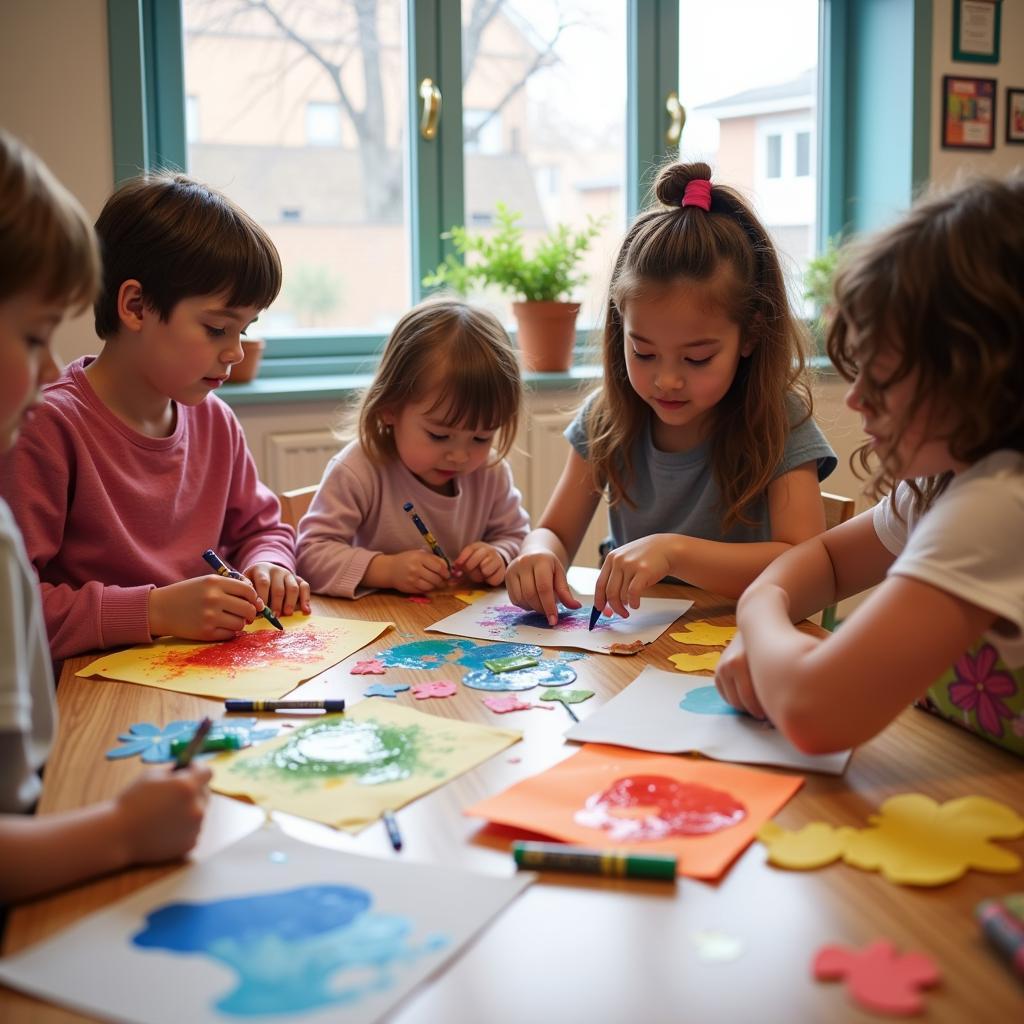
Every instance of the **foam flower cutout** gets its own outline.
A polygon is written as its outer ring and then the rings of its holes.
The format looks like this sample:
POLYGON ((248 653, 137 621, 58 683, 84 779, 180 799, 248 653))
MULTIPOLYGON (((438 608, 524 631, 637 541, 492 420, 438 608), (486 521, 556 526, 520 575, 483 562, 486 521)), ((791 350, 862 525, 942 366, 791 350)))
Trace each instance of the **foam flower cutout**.
POLYGON ((720 652, 706 652, 701 654, 683 653, 671 655, 668 660, 673 663, 677 671, 685 672, 700 671, 713 671, 716 667, 721 656, 720 652))
POLYGON ((500 714, 535 708, 546 710, 553 710, 552 706, 539 705, 526 702, 513 695, 507 696, 483 698, 483 703, 494 712, 500 714))
POLYGON ((378 659, 357 660, 350 669, 350 674, 359 675, 363 675, 372 674, 376 675, 385 674, 386 670, 385 665, 378 659))
MULTIPOLYGON (((175 720, 162 727, 149 723, 136 723, 130 726, 128 732, 119 734, 118 738, 122 745, 106 752, 105 757, 111 760, 128 758, 140 753, 143 763, 163 763, 175 760, 171 752, 171 744, 173 740, 194 735, 199 722, 195 720, 175 720)), ((276 726, 259 727, 259 720, 255 718, 232 718, 228 721, 215 723, 209 737, 214 738, 223 732, 243 733, 246 739, 245 745, 275 736, 277 732, 276 726)))
POLYGON ((1009 807, 984 797, 966 796, 941 804, 922 794, 902 794, 884 801, 879 814, 869 817, 871 827, 853 832, 847 839, 843 856, 846 863, 867 870, 879 870, 888 881, 900 884, 940 885, 959 879, 969 868, 1008 874, 1021 868, 1020 856, 994 845, 990 840, 1017 838, 1024 834, 1024 819, 1009 807))
POLYGON ((949 684, 948 691, 951 702, 966 713, 972 711, 976 713, 978 723, 984 731, 1000 739, 1004 732, 1002 719, 1012 719, 1015 713, 1001 699, 1013 696, 1017 690, 1017 683, 1008 671, 995 669, 999 652, 990 644, 983 644, 975 654, 968 652, 962 655, 954 665, 955 681, 949 684))
POLYGON ((411 688, 414 699, 421 700, 432 698, 444 698, 456 695, 457 687, 455 683, 448 681, 435 681, 415 685, 411 688))
POLYGON ((564 703, 571 704, 580 703, 594 696, 594 691, 582 689, 565 690, 549 688, 539 695, 540 699, 546 701, 560 701, 564 703))
POLYGON ((489 593, 485 590, 474 589, 472 590, 463 590, 454 592, 453 596, 460 601, 468 605, 472 604, 484 597, 489 593))
POLYGON ((755 837, 768 848, 768 861, 776 866, 797 870, 806 870, 822 867, 842 857, 849 837, 855 830, 848 828, 836 828, 821 822, 813 822, 795 832, 787 831, 773 821, 768 821, 758 831, 755 837))
POLYGON ((364 691, 364 696, 370 697, 375 696, 380 696, 388 698, 396 698, 398 693, 406 691, 410 689, 410 684, 396 684, 374 683, 364 691))
POLYGON ((942 976, 935 964, 927 955, 916 952, 897 954, 893 943, 883 939, 872 943, 861 951, 838 945, 828 945, 818 950, 812 964, 813 975, 819 980, 845 979, 847 995, 856 1003, 867 1010, 887 1014, 909 1015, 921 1012, 925 1006, 920 989, 936 985, 942 976))
POLYGON ((702 621, 686 624, 686 632, 678 632, 670 634, 671 638, 682 644, 715 647, 724 647, 730 642, 737 632, 737 626, 721 626, 702 621))

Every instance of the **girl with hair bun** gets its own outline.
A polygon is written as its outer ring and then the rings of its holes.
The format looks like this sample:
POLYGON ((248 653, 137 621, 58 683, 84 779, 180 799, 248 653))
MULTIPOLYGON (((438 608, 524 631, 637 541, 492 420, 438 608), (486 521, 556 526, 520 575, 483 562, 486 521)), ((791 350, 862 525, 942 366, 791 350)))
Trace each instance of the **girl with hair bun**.
POLYGON ((505 580, 512 600, 557 622, 558 604, 579 608, 564 574, 602 497, 609 501, 610 547, 595 591, 595 607, 627 617, 645 589, 668 576, 735 598, 777 555, 823 531, 825 524, 819 484, 837 465, 834 454, 814 422, 805 368, 806 332, 791 312, 777 252, 763 225, 737 191, 713 182, 706 163, 665 166, 655 184, 656 204, 637 218, 620 246, 610 283, 603 334, 603 381, 565 432, 572 446, 562 475, 544 513, 505 580))

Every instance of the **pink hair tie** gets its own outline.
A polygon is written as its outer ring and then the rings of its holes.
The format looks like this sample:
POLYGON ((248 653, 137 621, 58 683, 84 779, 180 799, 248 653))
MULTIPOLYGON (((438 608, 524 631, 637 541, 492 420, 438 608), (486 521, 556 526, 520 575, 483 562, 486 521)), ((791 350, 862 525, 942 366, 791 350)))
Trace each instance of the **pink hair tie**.
POLYGON ((711 203, 712 183, 707 179, 691 179, 686 185, 681 203, 681 207, 694 206, 699 207, 706 211, 710 211, 711 203))

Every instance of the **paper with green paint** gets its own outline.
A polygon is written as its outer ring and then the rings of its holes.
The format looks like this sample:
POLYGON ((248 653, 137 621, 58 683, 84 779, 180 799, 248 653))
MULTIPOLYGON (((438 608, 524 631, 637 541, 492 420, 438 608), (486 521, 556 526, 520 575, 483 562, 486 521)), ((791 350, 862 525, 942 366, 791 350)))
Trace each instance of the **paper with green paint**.
POLYGON ((251 800, 268 810, 285 811, 355 833, 378 819, 384 810, 396 810, 447 782, 518 741, 522 733, 429 715, 374 697, 358 704, 343 714, 322 717, 299 729, 255 747, 209 761, 214 773, 211 788, 227 795, 251 800))

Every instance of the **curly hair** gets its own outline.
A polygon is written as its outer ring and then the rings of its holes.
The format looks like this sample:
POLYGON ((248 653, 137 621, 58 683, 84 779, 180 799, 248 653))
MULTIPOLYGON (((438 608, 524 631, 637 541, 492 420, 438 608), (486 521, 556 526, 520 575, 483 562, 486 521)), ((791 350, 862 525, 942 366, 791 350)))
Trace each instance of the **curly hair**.
MULTIPOLYGON (((926 434, 942 419, 951 456, 969 464, 998 449, 1024 450, 1024 172, 1017 172, 1005 180, 981 179, 933 193, 919 202, 903 220, 849 250, 841 261, 834 280, 835 312, 827 336, 827 351, 842 376, 851 382, 884 349, 898 354, 899 363, 883 384, 861 383, 866 400, 885 409, 885 387, 914 375, 914 391, 906 407, 897 413, 891 435, 895 440, 918 414, 925 416, 926 434)), ((895 441, 874 454, 867 443, 855 451, 850 461, 868 478, 868 493, 877 498, 893 489, 902 476, 895 441)), ((926 508, 948 483, 951 473, 912 483, 920 507, 926 508)))
POLYGON ((602 386, 587 406, 588 454, 595 490, 608 493, 609 504, 635 504, 628 495, 634 472, 626 459, 651 414, 648 404, 633 390, 627 375, 623 321, 623 306, 655 290, 699 283, 709 288, 708 303, 723 310, 741 329, 741 343, 753 344, 751 355, 742 357, 730 389, 712 411, 709 433, 711 472, 720 494, 723 529, 752 521, 746 509, 763 493, 777 471, 792 424, 790 404, 795 397, 803 411, 801 422, 812 414, 812 401, 806 371, 807 333, 791 312, 777 251, 763 226, 739 192, 717 183, 711 187, 710 209, 681 204, 688 182, 710 179, 711 171, 706 163, 666 165, 653 186, 657 204, 640 215, 629 229, 617 254, 608 293, 602 341, 604 375, 602 386))

